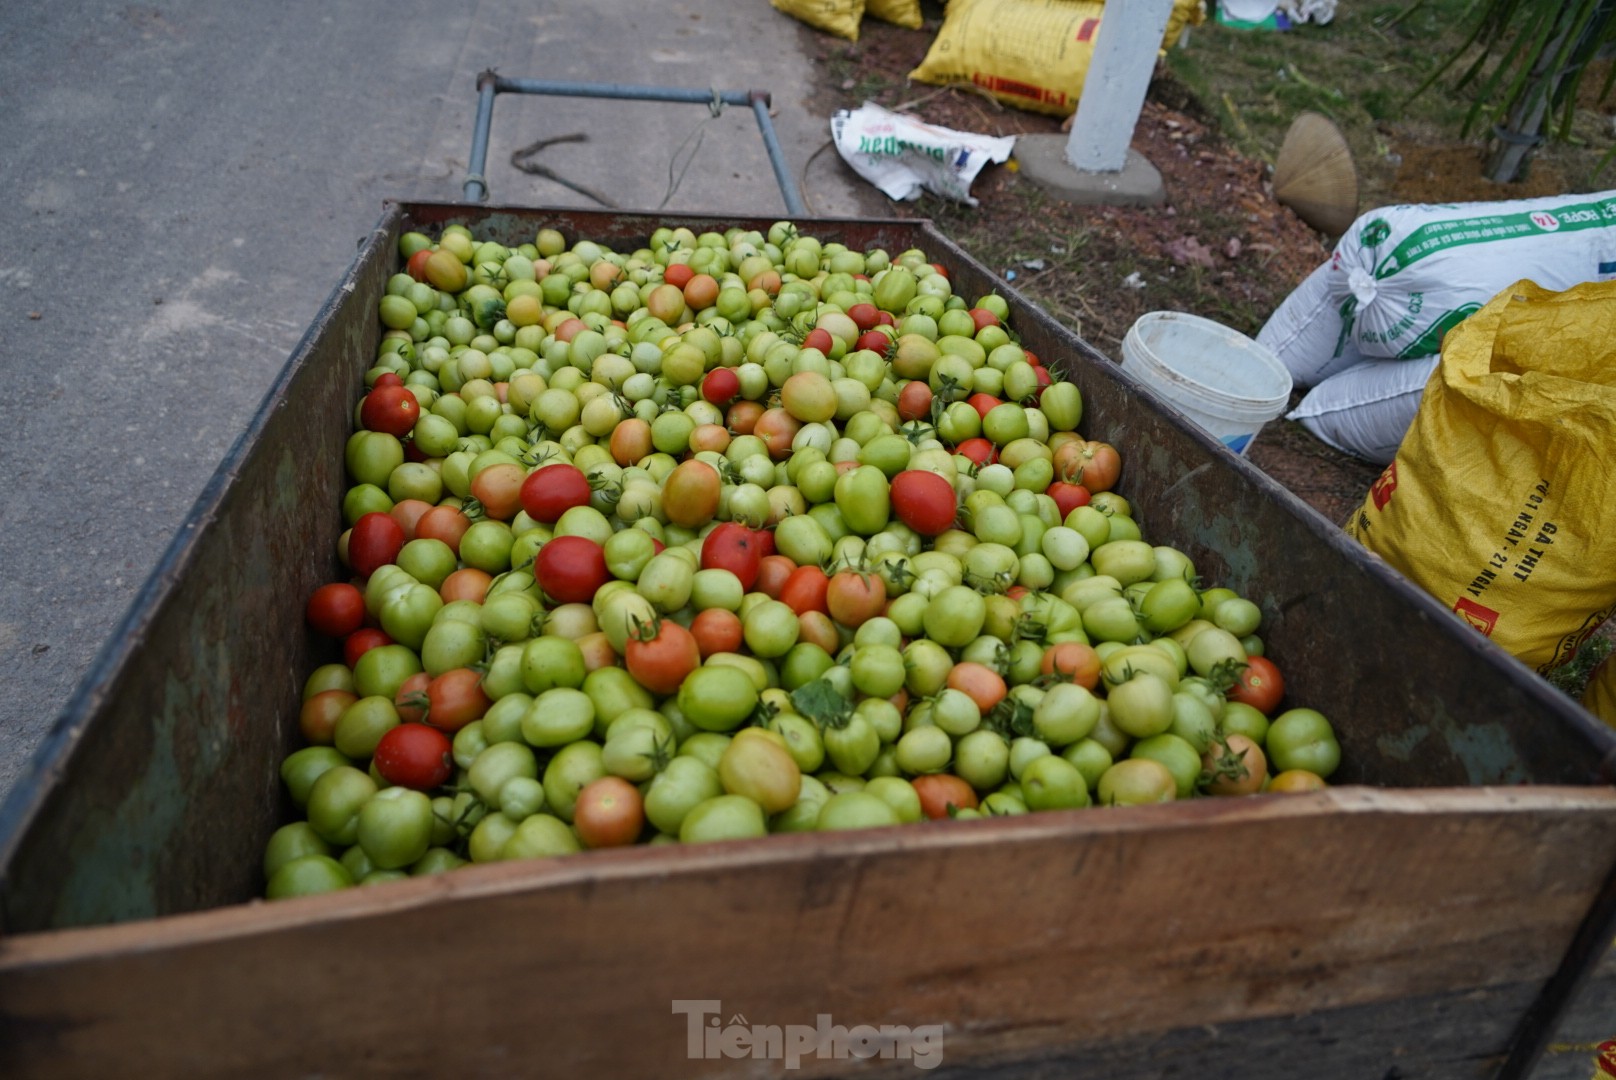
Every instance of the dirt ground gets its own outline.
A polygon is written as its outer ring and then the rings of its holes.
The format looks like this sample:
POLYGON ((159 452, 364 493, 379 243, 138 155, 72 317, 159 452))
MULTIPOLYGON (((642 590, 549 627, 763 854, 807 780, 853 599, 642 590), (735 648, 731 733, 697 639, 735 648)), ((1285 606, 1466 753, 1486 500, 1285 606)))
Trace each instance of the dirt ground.
MULTIPOLYGON (((1210 113, 1159 63, 1131 143, 1162 175, 1168 204, 1158 208, 1079 207, 1050 199, 1011 164, 986 167, 972 187, 977 209, 926 196, 913 203, 890 203, 892 214, 929 217, 988 266, 1015 274, 1014 285, 1113 358, 1120 357, 1121 338, 1140 315, 1153 310, 1178 310, 1206 316, 1253 336, 1291 290, 1328 257, 1334 238, 1319 234, 1274 198, 1269 162, 1243 157, 1218 132, 1210 113)), ((908 30, 866 18, 857 44, 814 31, 804 31, 824 77, 814 91, 813 106, 827 116, 868 100, 942 126, 992 135, 1059 133, 1062 119, 1006 107, 969 87, 943 88, 909 81, 907 76, 924 58, 937 27, 908 30)), ((1502 188, 1481 178, 1477 144, 1434 145, 1389 125, 1382 131, 1395 172, 1360 170, 1360 208, 1406 202, 1467 201, 1521 197, 1563 190, 1553 168, 1535 168, 1525 182, 1502 188)), ((1250 460, 1332 521, 1343 522, 1360 503, 1380 468, 1336 452, 1291 421, 1267 424, 1248 452, 1250 460)))

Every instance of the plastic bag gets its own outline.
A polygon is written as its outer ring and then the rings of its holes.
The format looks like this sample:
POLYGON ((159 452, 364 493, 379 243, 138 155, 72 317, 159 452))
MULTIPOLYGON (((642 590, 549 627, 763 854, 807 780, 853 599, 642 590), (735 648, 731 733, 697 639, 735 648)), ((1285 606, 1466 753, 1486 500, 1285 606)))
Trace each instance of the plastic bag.
POLYGON ((1616 283, 1589 283, 1559 293, 1519 280, 1451 332, 1413 423, 1394 460, 1373 486, 1347 530, 1364 545, 1527 665, 1543 673, 1563 664, 1616 608, 1616 472, 1608 464, 1616 421, 1616 283))
MULTIPOLYGON (((909 74, 912 80, 934 84, 972 83, 1004 103, 1027 110, 1061 116, 1073 113, 1089 68, 1096 34, 1104 11, 1104 3, 1063 0, 950 0, 939 32, 922 63, 909 74)), ((1205 21, 1201 0, 1175 0, 1164 35, 1163 50, 1177 40, 1185 27, 1205 21)))
POLYGON ((865 10, 866 0, 770 0, 774 8, 809 25, 855 42, 858 40, 859 26, 865 10))
POLYGON ((970 185, 985 164, 1005 162, 1013 151, 1014 136, 992 137, 930 125, 904 114, 892 112, 870 102, 856 110, 838 110, 831 122, 834 143, 841 157, 859 174, 891 198, 901 200, 916 199, 923 189, 974 206, 978 202, 970 194, 970 185))
POLYGON ((1351 342, 1366 356, 1407 359, 1439 353, 1443 334, 1511 283, 1526 278, 1548 289, 1567 289, 1580 283, 1616 278, 1616 191, 1599 194, 1446 205, 1398 205, 1361 214, 1338 242, 1332 258, 1329 284, 1351 342))

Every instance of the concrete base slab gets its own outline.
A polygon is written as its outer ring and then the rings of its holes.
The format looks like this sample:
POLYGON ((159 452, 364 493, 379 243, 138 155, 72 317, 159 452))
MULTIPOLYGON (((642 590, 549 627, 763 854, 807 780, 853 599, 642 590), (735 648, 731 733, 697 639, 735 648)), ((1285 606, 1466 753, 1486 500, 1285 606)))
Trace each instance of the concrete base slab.
POLYGON ((1054 135, 1022 135, 1016 139, 1014 155, 1023 173, 1055 197, 1073 203, 1092 205, 1156 206, 1165 202, 1165 193, 1160 173, 1149 161, 1132 149, 1127 151, 1124 167, 1119 172, 1090 172, 1076 169, 1066 158, 1067 134, 1054 135))

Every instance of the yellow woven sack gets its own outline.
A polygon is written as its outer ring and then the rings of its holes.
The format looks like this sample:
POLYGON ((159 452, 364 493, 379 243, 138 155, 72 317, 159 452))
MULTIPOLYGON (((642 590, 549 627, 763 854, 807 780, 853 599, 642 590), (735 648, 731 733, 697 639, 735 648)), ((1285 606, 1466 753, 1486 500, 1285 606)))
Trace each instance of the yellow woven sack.
POLYGON ((1616 470, 1610 463, 1616 444, 1616 283, 1589 283, 1556 293, 1524 280, 1506 289, 1447 334, 1440 359, 1394 461, 1377 480, 1347 528, 1356 539, 1530 667, 1545 673, 1571 659, 1584 641, 1616 608, 1616 470))
POLYGON ((886 22, 910 29, 918 29, 922 26, 923 20, 919 0, 866 0, 865 13, 886 22))
POLYGON ((770 0, 774 8, 809 25, 856 42, 866 0, 770 0))
MULTIPOLYGON (((913 80, 940 85, 972 83, 1006 104, 1032 111, 1062 116, 1073 113, 1085 81, 1105 4, 1088 0, 948 0, 942 27, 923 61, 909 76, 913 80)), ((1199 25, 1205 17, 1201 0, 1175 0, 1164 35, 1163 50, 1173 44, 1186 25, 1199 25)))
POLYGON ((1616 727, 1616 654, 1607 657, 1595 668, 1586 685, 1581 700, 1585 708, 1611 726, 1616 727))

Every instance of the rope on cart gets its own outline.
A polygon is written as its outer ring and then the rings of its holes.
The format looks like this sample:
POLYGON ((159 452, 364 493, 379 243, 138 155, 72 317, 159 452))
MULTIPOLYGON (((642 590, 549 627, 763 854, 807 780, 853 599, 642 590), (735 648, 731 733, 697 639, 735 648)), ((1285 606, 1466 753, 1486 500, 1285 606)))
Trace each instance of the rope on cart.
POLYGON ((588 142, 588 133, 576 132, 542 139, 511 153, 510 160, 511 165, 526 173, 546 178, 590 199, 602 206, 611 209, 616 209, 618 204, 586 186, 568 179, 546 166, 530 159, 544 148, 555 144, 588 142))

